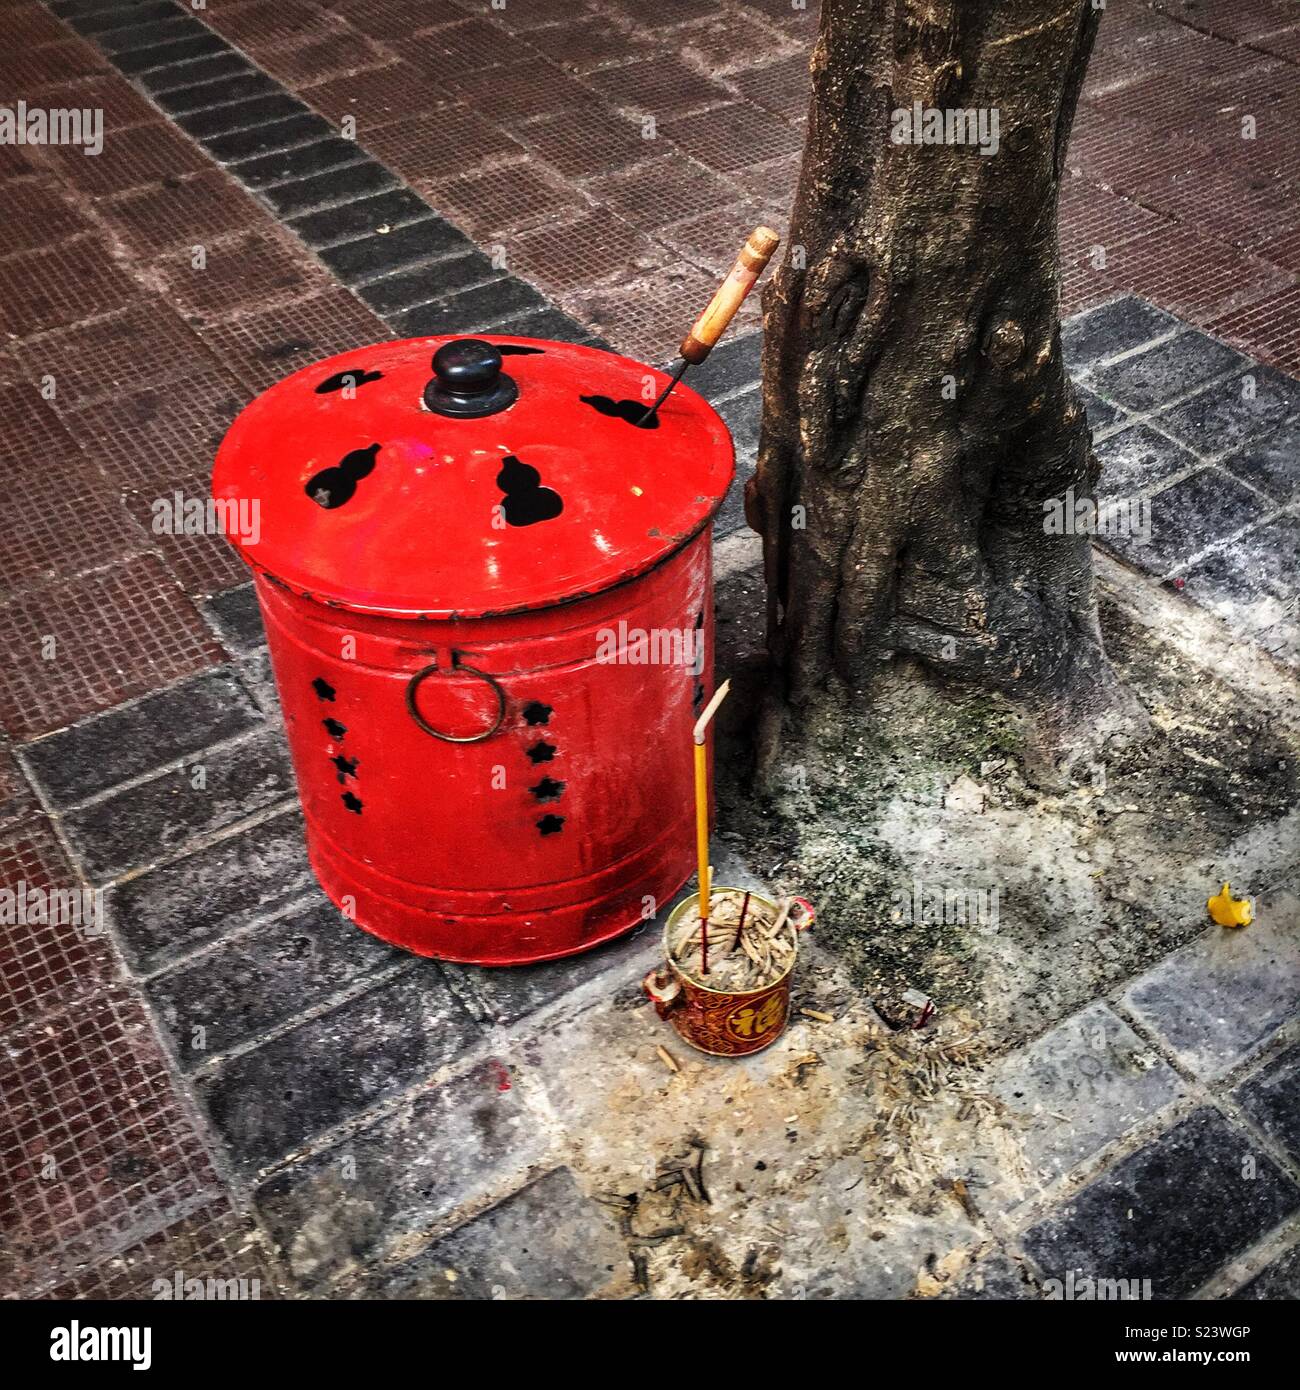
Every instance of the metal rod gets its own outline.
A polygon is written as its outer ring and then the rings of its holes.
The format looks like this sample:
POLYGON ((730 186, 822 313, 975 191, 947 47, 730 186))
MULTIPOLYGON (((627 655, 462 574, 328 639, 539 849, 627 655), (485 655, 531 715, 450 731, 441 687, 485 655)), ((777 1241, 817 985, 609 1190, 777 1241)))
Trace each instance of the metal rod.
POLYGON ((645 428, 649 427, 659 409, 676 385, 682 378, 689 364, 683 358, 668 383, 659 396, 637 423, 638 427, 645 428))

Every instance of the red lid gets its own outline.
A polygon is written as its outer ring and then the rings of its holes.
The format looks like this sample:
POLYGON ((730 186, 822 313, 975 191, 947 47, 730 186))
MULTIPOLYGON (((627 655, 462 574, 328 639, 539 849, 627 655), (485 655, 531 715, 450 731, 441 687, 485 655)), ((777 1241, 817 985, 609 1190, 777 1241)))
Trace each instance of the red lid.
POLYGON ((235 420, 218 451, 213 482, 214 499, 241 503, 242 533, 229 536, 251 564, 313 598, 358 611, 396 616, 471 617, 549 606, 602 590, 652 568, 706 526, 724 496, 733 475, 733 449, 726 427, 708 403, 682 383, 675 387, 650 430, 635 423, 668 379, 663 373, 621 356, 588 347, 494 335, 481 339, 422 338, 382 343, 343 354, 294 373, 259 396, 235 420), (430 360, 441 347, 437 378, 430 360))

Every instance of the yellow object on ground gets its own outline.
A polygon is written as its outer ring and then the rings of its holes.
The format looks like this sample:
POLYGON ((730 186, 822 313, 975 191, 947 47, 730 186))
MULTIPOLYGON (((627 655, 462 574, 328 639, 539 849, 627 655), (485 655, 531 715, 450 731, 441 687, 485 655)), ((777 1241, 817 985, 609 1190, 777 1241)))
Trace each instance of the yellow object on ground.
POLYGON ((1253 919, 1253 909, 1249 898, 1235 899, 1231 896, 1229 883, 1224 881, 1220 893, 1207 899, 1207 907, 1212 918, 1218 925, 1225 927, 1242 927, 1250 925, 1253 919))

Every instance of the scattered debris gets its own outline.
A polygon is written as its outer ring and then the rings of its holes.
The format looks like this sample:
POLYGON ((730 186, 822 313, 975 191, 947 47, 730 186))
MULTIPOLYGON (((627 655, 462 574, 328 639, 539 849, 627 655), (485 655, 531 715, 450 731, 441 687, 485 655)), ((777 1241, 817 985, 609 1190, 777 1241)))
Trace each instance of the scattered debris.
POLYGON ((796 932, 790 917, 796 901, 791 897, 776 908, 756 896, 733 889, 724 889, 710 895, 707 928, 708 950, 708 971, 704 971, 705 924, 697 917, 685 913, 677 925, 677 934, 669 944, 672 960, 691 980, 710 989, 726 992, 751 992, 779 979, 788 970, 796 951, 796 932))
POLYGON ((835 1022, 835 1018, 832 1014, 822 1011, 805 1007, 800 1009, 800 1013, 804 1016, 819 1022, 830 1024, 835 1022))
POLYGON ((656 1045, 656 1052, 659 1058, 670 1071, 675 1074, 680 1072, 681 1068, 675 1057, 662 1045, 656 1045))

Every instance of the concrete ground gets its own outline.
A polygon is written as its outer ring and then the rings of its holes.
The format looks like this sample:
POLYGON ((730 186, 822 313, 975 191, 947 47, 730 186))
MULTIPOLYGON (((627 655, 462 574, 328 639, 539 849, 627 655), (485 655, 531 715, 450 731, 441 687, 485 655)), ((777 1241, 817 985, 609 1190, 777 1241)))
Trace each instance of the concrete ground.
MULTIPOLYGON (((148 1297, 160 1277, 256 1278, 261 1296, 1052 1296, 1070 1279, 1149 1280, 1154 1297, 1294 1297, 1299 1286, 1300 840, 1286 803, 1297 735, 1300 329, 1295 192, 1300 173, 1300 8, 1290 2, 1110 4, 1077 123, 1062 211, 1064 343, 1103 457, 1102 501, 1149 503, 1150 535, 1109 539, 1097 552, 1108 610, 1154 634, 1133 678, 1219 817, 1210 829, 1161 812, 1142 834, 1179 847, 1179 874, 1151 890, 1097 862, 1152 919, 1147 949, 1076 911, 1097 868, 1073 858, 1032 963, 1044 971, 1043 1005, 998 1029, 944 999, 929 1031, 891 1030, 846 954, 811 936, 790 1030, 768 1053, 724 1066, 690 1056, 653 1016, 635 985, 658 951, 653 929, 589 958, 505 975, 435 965, 392 953, 341 921, 310 880, 259 618, 242 568, 221 538, 152 534, 153 499, 202 492, 220 434, 248 398, 298 365, 371 340, 432 331, 501 331, 597 342, 661 362, 755 220, 784 225, 797 166, 814 11, 771 0, 714 4, 448 0, 210 0, 203 12, 164 0, 3 2, 0 104, 103 108, 105 149, 0 145, 7 216, 0 224, 0 422, 9 490, 0 574, 0 886, 105 888, 108 933, 0 921, 0 1282, 8 1296, 148 1297), (1239 933, 1208 926, 1203 901, 1221 873, 1257 899, 1257 922, 1239 933), (1050 957, 1089 947, 1095 958, 1072 992, 1051 975, 1050 957), (1237 732, 1235 765, 1207 738, 1237 732)), ((1016 882, 998 827, 1017 813, 995 772, 972 765, 964 785, 889 803, 907 880, 950 883, 982 845, 995 881, 1016 882)), ((751 305, 697 382, 731 425, 745 472, 757 441, 758 310, 751 305)), ((717 523, 725 659, 753 647, 756 554, 733 494, 717 523)), ((764 882, 781 866, 737 860, 724 873, 764 882)), ((1060 852, 1097 852, 1086 826, 1060 852)), ((999 966, 1023 977, 1030 947, 999 966)))

